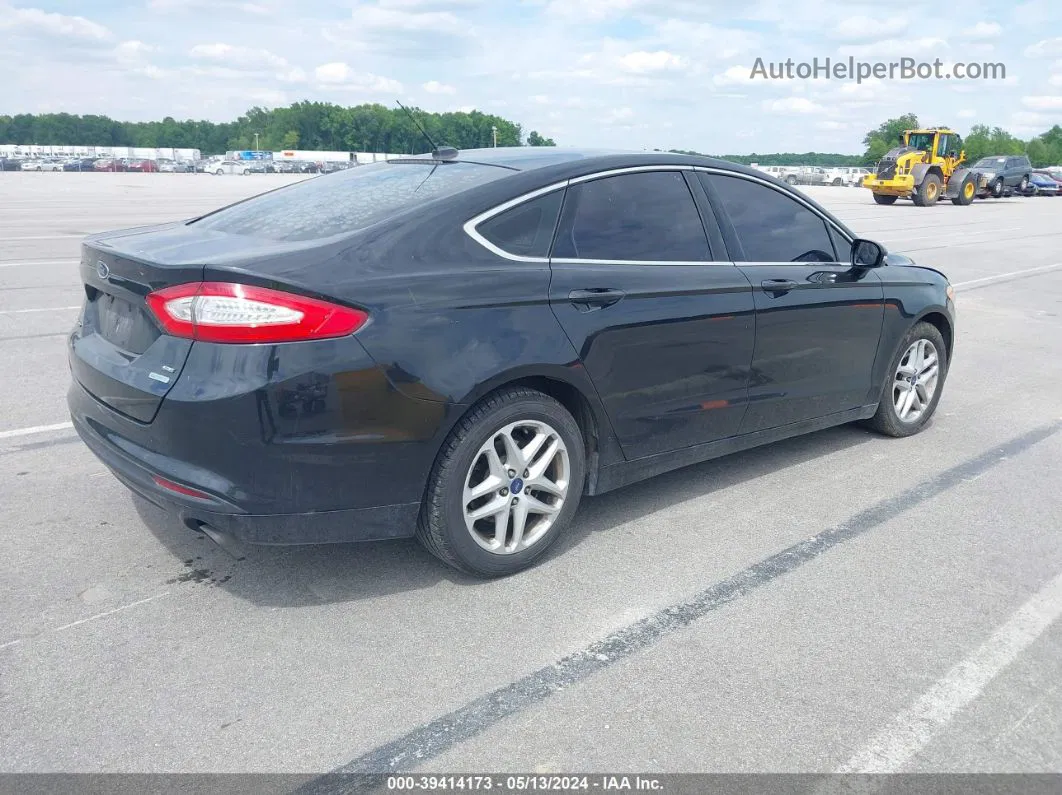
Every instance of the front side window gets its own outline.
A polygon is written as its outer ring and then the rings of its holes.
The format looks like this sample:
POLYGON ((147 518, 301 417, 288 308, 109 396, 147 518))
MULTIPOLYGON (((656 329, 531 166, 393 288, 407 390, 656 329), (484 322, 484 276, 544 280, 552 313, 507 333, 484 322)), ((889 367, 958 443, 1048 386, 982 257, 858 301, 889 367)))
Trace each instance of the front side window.
POLYGON ((744 262, 836 262, 837 257, 824 220, 796 200, 770 187, 741 178, 711 174, 700 174, 701 178, 706 181, 719 197, 744 251, 744 262))
POLYGON ((707 238, 693 198, 681 171, 657 171, 623 174, 578 184, 569 188, 561 222, 553 252, 553 257, 606 260, 666 262, 707 261, 711 259, 707 238))

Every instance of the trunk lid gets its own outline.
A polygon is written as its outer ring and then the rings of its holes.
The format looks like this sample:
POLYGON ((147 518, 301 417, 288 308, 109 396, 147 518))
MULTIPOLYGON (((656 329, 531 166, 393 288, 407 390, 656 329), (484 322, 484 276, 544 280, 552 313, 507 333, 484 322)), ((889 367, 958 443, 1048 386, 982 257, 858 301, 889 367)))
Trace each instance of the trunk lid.
POLYGON ((129 418, 145 424, 153 421, 161 404, 182 371, 193 341, 163 334, 144 300, 150 292, 172 285, 202 280, 206 264, 248 263, 258 256, 277 255, 275 242, 260 242, 177 223, 90 236, 82 245, 80 273, 86 294, 80 319, 70 338, 70 365, 73 377, 96 399, 129 418))

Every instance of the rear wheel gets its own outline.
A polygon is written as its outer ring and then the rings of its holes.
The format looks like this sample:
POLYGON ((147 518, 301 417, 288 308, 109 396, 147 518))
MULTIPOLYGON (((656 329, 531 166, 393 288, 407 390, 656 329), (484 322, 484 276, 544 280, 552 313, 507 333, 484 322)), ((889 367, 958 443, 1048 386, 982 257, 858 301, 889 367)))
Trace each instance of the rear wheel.
POLYGON ((790 175, 785 178, 785 181, 791 186, 797 185, 797 179, 794 175, 790 175))
POLYGON ((913 326, 904 339, 890 367, 876 413, 868 423, 873 429, 888 436, 903 437, 917 433, 927 424, 937 407, 945 380, 948 366, 946 348, 940 331, 932 324, 921 322, 913 326))
POLYGON ((875 193, 873 195, 875 203, 882 205, 889 205, 894 204, 897 200, 897 196, 875 193))
POLYGON ((913 202, 919 206, 933 206, 937 201, 940 195, 941 181, 937 175, 932 173, 925 175, 922 181, 917 187, 912 195, 913 202))
POLYGON ((219 168, 219 169, 216 170, 215 174, 219 176, 223 175, 224 174, 224 170, 219 168))
POLYGON ((842 184, 842 179, 838 177, 833 180, 832 185, 835 186, 841 186, 842 184))
POLYGON ((976 187, 973 175, 967 175, 963 180, 961 184, 957 195, 951 199, 952 203, 956 205, 966 206, 973 202, 976 192, 976 187))
POLYGON ((481 401, 458 423, 443 446, 430 475, 417 529, 418 540, 431 552, 452 567, 478 576, 495 577, 512 574, 533 565, 566 529, 576 511, 582 493, 585 474, 585 454, 582 435, 573 417, 561 404, 545 394, 526 388, 506 388, 481 401))

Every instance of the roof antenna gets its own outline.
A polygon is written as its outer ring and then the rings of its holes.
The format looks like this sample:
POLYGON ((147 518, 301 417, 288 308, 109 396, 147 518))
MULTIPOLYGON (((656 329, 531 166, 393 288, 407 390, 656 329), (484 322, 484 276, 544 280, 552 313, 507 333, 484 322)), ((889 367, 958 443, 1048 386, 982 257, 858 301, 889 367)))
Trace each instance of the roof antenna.
POLYGON ((455 148, 446 146, 438 147, 410 110, 396 99, 396 102, 400 108, 406 112, 417 128, 432 147, 431 155, 436 159, 449 159, 455 157, 459 153, 455 148))

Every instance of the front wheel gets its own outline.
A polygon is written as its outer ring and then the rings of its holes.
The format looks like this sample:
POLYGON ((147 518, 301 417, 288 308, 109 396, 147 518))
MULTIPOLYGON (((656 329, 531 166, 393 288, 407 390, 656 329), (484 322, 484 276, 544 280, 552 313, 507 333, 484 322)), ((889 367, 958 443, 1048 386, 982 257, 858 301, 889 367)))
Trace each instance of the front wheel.
POLYGON ((1023 194, 1027 191, 1030 183, 1030 179, 1028 175, 1023 176, 1019 186, 1020 190, 1023 194))
POLYGON ((832 183, 833 186, 837 186, 838 187, 842 185, 842 180, 839 178, 835 178, 832 183))
POLYGON ((894 204, 897 200, 897 196, 875 193, 873 195, 875 203, 882 205, 889 205, 894 204))
POLYGON ((941 180, 936 174, 931 173, 924 176, 923 180, 917 187, 912 195, 912 199, 916 205, 929 207, 934 205, 940 196, 941 180))
POLYGON ((222 169, 217 169, 215 173, 216 175, 220 176, 224 174, 224 170, 222 169))
POLYGON ((993 197, 997 198, 1001 198, 1004 193, 1004 180, 1001 178, 999 178, 993 183, 991 192, 993 197))
POLYGON ((417 538, 433 554, 452 567, 477 576, 494 577, 509 575, 532 566, 565 531, 577 509, 585 479, 585 453, 582 434, 574 418, 560 403, 540 392, 525 388, 506 388, 484 399, 459 422, 443 446, 430 475, 417 529, 417 538))
POLYGON ((908 332, 890 366, 877 411, 869 423, 870 427, 883 434, 895 437, 906 437, 919 432, 928 422, 936 410, 947 373, 947 352, 941 332, 931 324, 920 321, 908 332))
POLYGON ((965 206, 971 204, 975 198, 976 190, 975 180, 973 175, 967 175, 960 186, 957 195, 951 199, 952 203, 956 205, 965 206))

